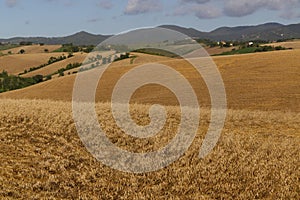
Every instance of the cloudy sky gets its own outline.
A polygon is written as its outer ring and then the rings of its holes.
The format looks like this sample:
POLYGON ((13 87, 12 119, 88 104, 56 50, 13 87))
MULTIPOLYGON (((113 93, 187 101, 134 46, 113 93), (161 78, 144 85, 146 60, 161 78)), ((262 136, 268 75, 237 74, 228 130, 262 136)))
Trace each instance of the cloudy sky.
POLYGON ((110 0, 9 0, 0 0, 0 15, 1 19, 0 38, 6 38, 16 36, 59 36, 68 35, 82 30, 99 34, 115 34, 132 29, 143 27, 151 27, 164 24, 174 24, 186 27, 192 27, 204 31, 209 31, 222 26, 227 26, 250 25, 271 22, 277 22, 285 24, 296 23, 300 23, 300 0, 110 0))

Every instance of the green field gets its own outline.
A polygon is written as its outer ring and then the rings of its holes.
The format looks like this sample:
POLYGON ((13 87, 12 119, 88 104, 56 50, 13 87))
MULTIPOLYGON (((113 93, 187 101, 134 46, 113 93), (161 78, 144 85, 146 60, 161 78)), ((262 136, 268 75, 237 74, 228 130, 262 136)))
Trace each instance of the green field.
POLYGON ((8 50, 9 49, 18 47, 21 45, 15 44, 7 44, 3 45, 0 45, 0 51, 8 50))
POLYGON ((258 46, 254 47, 247 47, 236 49, 231 50, 233 51, 224 52, 220 54, 216 54, 212 56, 224 55, 228 55, 243 54, 253 53, 262 52, 275 51, 282 50, 286 50, 286 48, 279 46, 274 47, 272 46, 258 46))

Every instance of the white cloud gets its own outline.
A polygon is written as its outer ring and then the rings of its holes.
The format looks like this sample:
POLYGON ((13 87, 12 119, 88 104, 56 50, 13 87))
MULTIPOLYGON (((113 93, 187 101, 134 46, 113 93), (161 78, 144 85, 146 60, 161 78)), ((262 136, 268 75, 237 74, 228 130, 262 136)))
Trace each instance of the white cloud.
POLYGON ((216 7, 208 5, 202 5, 194 7, 195 16, 201 19, 210 19, 220 17, 222 14, 221 10, 216 7))
POLYGON ((253 14, 259 10, 264 9, 276 11, 281 12, 279 13, 285 13, 291 10, 300 8, 300 0, 284 0, 286 1, 278 0, 229 0, 225 2, 224 10, 224 14, 228 16, 235 17, 239 17, 253 14))
POLYGON ((205 18, 203 19, 212 18, 216 18, 222 16, 237 17, 241 17, 253 14, 259 11, 264 10, 270 10, 276 12, 282 18, 289 19, 296 18, 300 18, 300 0, 223 0, 225 1, 217 0, 179 0, 180 3, 177 8, 173 11, 173 15, 187 15, 192 14, 200 18, 205 18))
POLYGON ((7 6, 11 8, 16 6, 18 2, 16 1, 18 0, 6 0, 5 3, 7 6))
POLYGON ((211 0, 181 0, 182 3, 194 3, 201 4, 209 2, 211 0))
POLYGON ((245 0, 228 0, 225 5, 224 9, 224 13, 228 16, 235 17, 239 17, 249 15, 253 13, 263 6, 264 4, 264 2, 260 0, 251 0, 253 1, 245 0))
POLYGON ((63 5, 67 7, 70 7, 76 4, 76 1, 72 0, 74 1, 70 0, 44 0, 49 3, 54 3, 58 5, 63 5))
POLYGON ((173 13, 174 16, 179 16, 192 14, 199 18, 200 19, 210 19, 220 17, 222 14, 222 10, 215 6, 209 4, 205 4, 204 1, 205 0, 184 0, 187 2, 198 2, 198 4, 194 5, 196 4, 191 5, 191 4, 186 5, 182 5, 176 8, 173 13), (202 3, 199 2, 201 1, 202 3))
POLYGON ((155 1, 151 0, 129 0, 124 12, 125 14, 130 15, 135 15, 145 13, 158 11, 162 9, 162 5, 160 1, 158 0, 155 1))
POLYGON ((87 22, 90 23, 94 23, 98 22, 102 20, 101 18, 90 18, 92 19, 88 19, 87 22))
POLYGON ((113 6, 112 2, 108 0, 102 0, 98 2, 97 5, 98 6, 104 9, 111 9, 113 6))

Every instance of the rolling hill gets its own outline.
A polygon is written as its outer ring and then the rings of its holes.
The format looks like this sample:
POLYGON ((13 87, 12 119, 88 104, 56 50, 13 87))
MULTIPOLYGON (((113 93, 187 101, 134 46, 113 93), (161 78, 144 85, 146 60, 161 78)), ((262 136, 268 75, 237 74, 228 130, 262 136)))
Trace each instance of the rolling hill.
MULTIPOLYGON (((229 108, 236 109, 267 110, 279 110, 300 111, 299 103, 299 92, 298 88, 300 87, 299 62, 300 50, 289 50, 285 51, 260 53, 248 55, 221 56, 213 58, 219 68, 224 80, 227 93, 229 108)), ((203 96, 198 96, 202 105, 209 106, 210 102, 207 95, 205 83, 200 81, 195 71, 186 69, 190 66, 183 61, 176 59, 171 59, 163 57, 146 55, 144 59, 141 54, 132 65, 128 59, 120 62, 114 63, 103 78, 104 87, 98 88, 96 96, 97 101, 105 102, 110 100, 110 95, 116 81, 131 68, 144 62, 156 60, 155 62, 159 62, 175 68, 189 78, 196 91, 203 96)), ((0 94, 0 98, 27 99, 50 99, 66 101, 72 101, 72 96, 73 86, 76 75, 70 75, 48 81, 23 89, 0 94)), ((150 103, 156 99, 151 97, 160 96, 160 103, 170 105, 176 105, 176 102, 170 100, 173 96, 166 90, 152 86, 148 86, 132 97, 136 103, 150 103), (150 93, 147 91, 154 91, 150 93)), ((92 70, 84 73, 93 73, 92 70)))

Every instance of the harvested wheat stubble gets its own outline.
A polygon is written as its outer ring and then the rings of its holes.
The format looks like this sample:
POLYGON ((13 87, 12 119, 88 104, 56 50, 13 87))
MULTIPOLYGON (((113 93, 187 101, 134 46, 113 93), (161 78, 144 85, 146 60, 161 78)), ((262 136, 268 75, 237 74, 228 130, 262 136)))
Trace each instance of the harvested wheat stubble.
POLYGON ((48 52, 51 52, 60 48, 62 46, 60 45, 30 45, 28 46, 22 46, 10 49, 1 52, 4 54, 8 54, 9 52, 13 54, 15 54, 19 53, 21 49, 25 50, 26 55, 27 54, 44 53, 47 48, 48 52))
MULTIPOLYGON (((300 173, 299 169, 300 165, 300 135, 299 130, 300 118, 299 113, 274 111, 265 112, 261 111, 229 110, 223 133, 215 149, 210 155, 203 159, 198 158, 199 148, 208 124, 209 112, 204 108, 202 112, 201 125, 195 141, 183 157, 166 168, 155 172, 138 175, 117 171, 103 165, 89 154, 78 137, 72 117, 71 102, 48 101, 42 100, 1 100, 0 105, 0 198, 12 198, 35 199, 47 198, 60 199, 73 199, 77 198, 88 199, 255 199, 297 199, 300 193, 299 182, 300 173)), ((108 132, 108 137, 121 148, 130 148, 131 139, 125 141, 118 136, 120 132, 112 120, 110 110, 110 105, 105 103, 98 103, 96 107, 99 119, 104 122, 103 126, 108 132)), ((133 118, 144 123, 148 122, 147 112, 148 106, 142 105, 133 105, 131 110, 133 114, 133 118)), ((172 121, 176 122, 179 118, 178 107, 167 107, 172 121)), ((133 146, 138 145, 146 151, 151 150, 152 146, 148 146, 144 143, 136 143, 132 142, 133 146)), ((169 126, 170 131, 174 130, 176 126, 169 126)), ((164 145, 164 141, 161 143, 156 140, 159 144, 164 145)), ((134 147, 129 149, 134 151, 134 147)))

